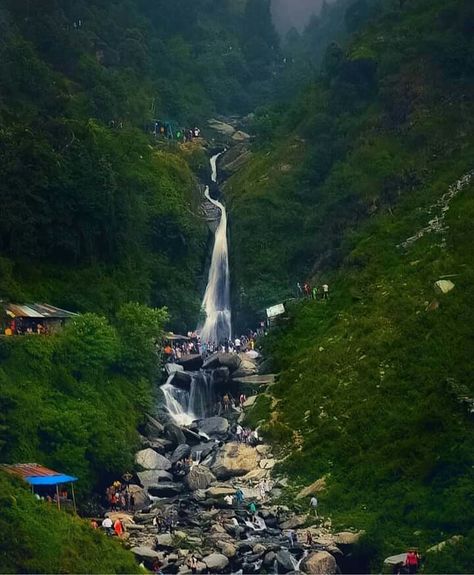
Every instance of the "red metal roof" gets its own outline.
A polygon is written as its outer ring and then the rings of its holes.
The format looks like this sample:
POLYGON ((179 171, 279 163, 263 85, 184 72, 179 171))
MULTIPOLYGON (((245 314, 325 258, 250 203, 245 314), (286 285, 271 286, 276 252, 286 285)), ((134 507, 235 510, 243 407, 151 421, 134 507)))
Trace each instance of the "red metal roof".
POLYGON ((23 478, 30 477, 48 477, 62 475, 55 471, 42 466, 35 463, 19 463, 17 464, 4 464, 0 465, 0 469, 1 468, 8 472, 19 476, 23 478))

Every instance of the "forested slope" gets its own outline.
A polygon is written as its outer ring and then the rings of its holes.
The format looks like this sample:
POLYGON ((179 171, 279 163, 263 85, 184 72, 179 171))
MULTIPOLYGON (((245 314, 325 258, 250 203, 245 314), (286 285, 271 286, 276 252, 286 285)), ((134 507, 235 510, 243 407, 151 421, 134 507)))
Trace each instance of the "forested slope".
POLYGON ((199 289, 205 255, 206 227, 197 215, 199 199, 196 182, 189 166, 203 163, 195 154, 184 154, 170 144, 158 152, 147 129, 153 119, 170 120, 178 126, 193 126, 216 112, 246 111, 267 93, 279 50, 266 1, 234 2, 144 2, 140 1, 36 2, 0 2, 0 132, 0 161, 2 210, 0 217, 0 297, 19 301, 42 300, 79 311, 98 310, 109 314, 125 301, 134 300, 169 306, 173 328, 182 330, 196 319, 199 311, 199 289))
POLYGON ((268 140, 226 186, 231 218, 236 306, 255 311, 294 295, 296 281, 330 284, 330 302, 302 301, 289 304, 289 316, 271 333, 265 345, 281 378, 271 392, 274 397, 273 412, 263 429, 281 447, 282 467, 296 483, 287 495, 292 502, 298 489, 326 475, 327 489, 319 494, 321 513, 332 517, 335 525, 367 530, 359 549, 379 570, 382 558, 415 545, 424 553, 428 547, 457 533, 465 537, 461 544, 427 556, 425 572, 471 572, 473 559, 472 517, 474 445, 472 372, 474 343, 471 333, 474 253, 472 247, 473 193, 473 7, 463 0, 438 1, 414 0, 369 23, 344 51, 334 44, 325 54, 323 74, 279 123, 274 115, 258 119, 268 140), (455 288, 446 295, 436 291, 433 284, 442 278, 454 282, 455 288))

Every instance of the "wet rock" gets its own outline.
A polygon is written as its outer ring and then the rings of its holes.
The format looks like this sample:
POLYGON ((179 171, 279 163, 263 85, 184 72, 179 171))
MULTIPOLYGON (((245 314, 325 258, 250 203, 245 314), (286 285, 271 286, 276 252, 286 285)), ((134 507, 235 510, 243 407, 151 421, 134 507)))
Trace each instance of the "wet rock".
POLYGON ((333 575, 337 573, 337 566, 335 558, 331 554, 326 551, 311 552, 302 562, 301 569, 304 573, 311 575, 333 575))
POLYGON ((146 489, 159 483, 165 481, 173 481, 173 476, 166 471, 162 470, 149 470, 147 471, 138 472, 137 475, 141 485, 146 489))
POLYGON ((153 550, 152 548, 143 546, 136 546, 138 547, 133 547, 131 550, 132 553, 141 560, 148 560, 152 559, 159 558, 159 553, 153 550))
POLYGON ((229 369, 226 367, 218 367, 220 368, 216 368, 213 372, 213 383, 217 386, 225 384, 228 382, 230 374, 229 369))
POLYGON ((246 474, 258 466, 258 455, 255 449, 248 445, 234 442, 229 442, 221 449, 217 455, 216 460, 211 469, 218 479, 228 479, 232 477, 241 476, 246 474))
POLYGON ((181 366, 187 371, 198 371, 203 365, 203 360, 201 354, 192 354, 188 355, 185 355, 180 358, 177 363, 181 366))
POLYGON ((191 455, 194 460, 198 459, 202 462, 215 448, 217 443, 211 442, 206 443, 200 443, 196 445, 191 448, 191 455))
POLYGON ((190 388, 192 380, 192 374, 188 372, 184 371, 176 371, 171 382, 173 386, 187 390, 190 388))
POLYGON ((174 497, 180 494, 183 490, 183 485, 180 483, 175 483, 171 482, 167 483, 162 483, 148 487, 149 494, 155 497, 166 498, 174 497))
POLYGON ((183 432, 180 427, 175 424, 169 421, 165 426, 165 432, 166 436, 171 443, 175 446, 186 443, 186 439, 183 432))
POLYGON ((176 363, 165 363, 164 367, 166 372, 168 376, 178 371, 184 371, 184 370, 183 366, 176 363))
POLYGON ((265 554, 263 562, 264 566, 268 569, 269 568, 273 568, 276 557, 276 553, 274 551, 270 551, 265 554))
POLYGON ((220 573, 228 566, 229 562, 228 558, 224 555, 220 553, 213 553, 203 558, 203 561, 211 572, 220 573))
POLYGON ((216 436, 223 435, 227 433, 229 427, 229 423, 227 419, 219 416, 216 416, 204 419, 203 419, 198 422, 198 428, 200 432, 204 433, 209 436, 216 436))
POLYGON ((188 458, 191 453, 191 447, 185 443, 184 444, 178 445, 169 459, 173 465, 175 463, 184 458, 188 458))
POLYGON ((290 552, 286 550, 282 549, 277 552, 275 558, 277 562, 279 567, 279 571, 287 572, 295 570, 296 565, 296 561, 290 552))
POLYGON ((149 470, 167 470, 171 468, 171 462, 166 458, 149 447, 136 453, 135 460, 137 464, 144 469, 149 470))
POLYGON ((202 490, 208 488, 211 483, 215 481, 215 477, 211 471, 207 467, 199 465, 195 465, 190 471, 186 477, 185 482, 187 486, 191 491, 202 490))

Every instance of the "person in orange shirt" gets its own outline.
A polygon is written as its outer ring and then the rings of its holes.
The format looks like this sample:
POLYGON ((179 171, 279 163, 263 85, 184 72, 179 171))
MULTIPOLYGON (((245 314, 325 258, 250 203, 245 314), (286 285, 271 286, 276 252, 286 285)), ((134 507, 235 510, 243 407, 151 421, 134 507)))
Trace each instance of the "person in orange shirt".
POLYGON ((123 526, 123 525, 120 519, 116 519, 114 523, 114 530, 115 532, 118 537, 121 537, 124 531, 123 526))

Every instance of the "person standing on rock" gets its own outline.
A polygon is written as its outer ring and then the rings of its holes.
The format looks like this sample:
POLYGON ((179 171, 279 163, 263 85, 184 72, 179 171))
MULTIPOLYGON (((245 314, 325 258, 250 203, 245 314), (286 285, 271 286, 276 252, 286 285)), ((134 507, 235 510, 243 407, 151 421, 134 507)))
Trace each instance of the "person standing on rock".
POLYGON ((239 398, 240 408, 243 410, 246 399, 247 399, 245 394, 243 393, 241 393, 239 398))
POLYGON ((311 547, 313 544, 313 538, 312 533, 308 530, 307 529, 306 536, 306 544, 311 547))
POLYGON ((248 508, 250 513, 252 517, 256 515, 257 511, 257 508, 254 502, 251 502, 248 508))
POLYGON ((233 496, 231 494, 227 494, 224 498, 224 500, 227 504, 228 506, 232 506, 233 502, 233 496))
POLYGON ((236 353, 240 353, 241 351, 241 342, 240 338, 236 338, 234 343, 235 347, 235 351, 236 353))
POLYGON ((237 506, 240 506, 242 503, 244 499, 244 494, 241 488, 238 488, 236 492, 235 491, 235 496, 237 504, 237 506))
POLYGON ((410 574, 416 574, 418 570, 420 559, 420 557, 417 551, 413 549, 412 549, 408 551, 407 556, 405 562, 405 566, 410 574))
POLYGON ((237 424, 236 429, 236 436, 237 440, 239 443, 242 442, 243 434, 243 427, 239 424, 237 424))
POLYGON ((226 412, 229 410, 230 404, 230 399, 228 394, 227 393, 223 396, 223 400, 224 412, 226 412))
POLYGON ((314 497, 314 494, 310 501, 310 506, 312 514, 314 514, 315 517, 318 518, 318 513, 317 509, 318 505, 318 501, 315 495, 314 497))

